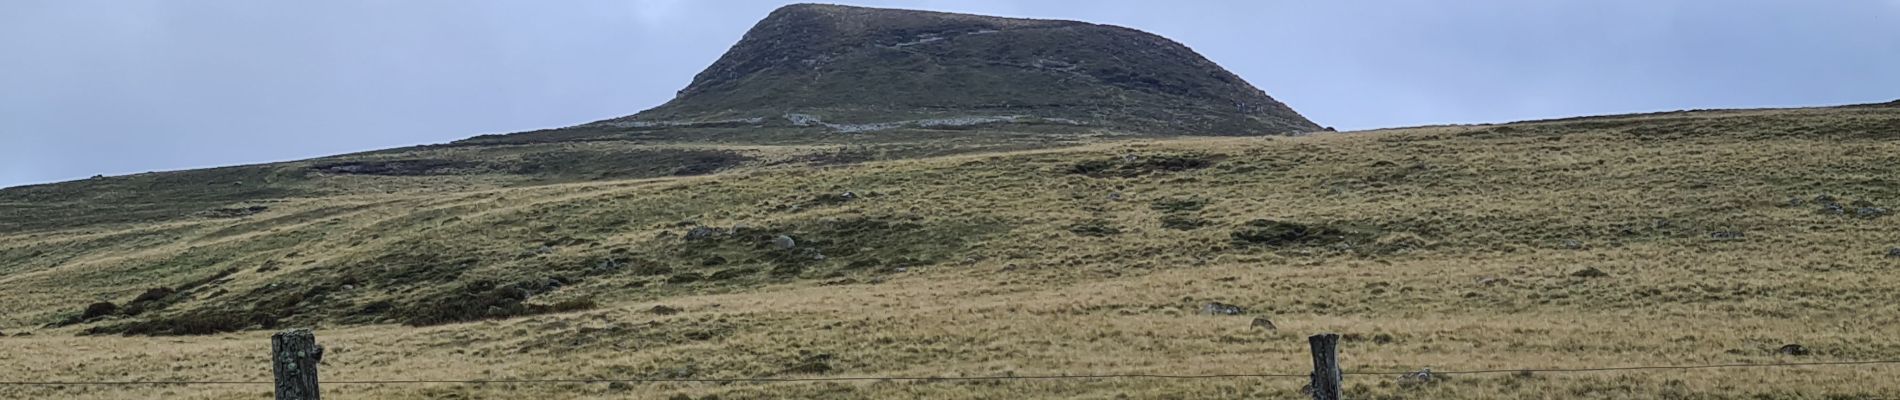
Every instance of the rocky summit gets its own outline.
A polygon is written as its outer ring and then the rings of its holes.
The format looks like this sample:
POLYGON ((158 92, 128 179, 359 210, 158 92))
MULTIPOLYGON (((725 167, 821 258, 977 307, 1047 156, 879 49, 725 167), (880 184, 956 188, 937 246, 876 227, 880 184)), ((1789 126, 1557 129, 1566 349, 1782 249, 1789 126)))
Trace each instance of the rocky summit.
POLYGON ((742 39, 666 104, 634 115, 598 122, 592 126, 639 128, 708 125, 787 125, 856 133, 908 127, 939 128, 984 124, 1081 126, 1102 130, 1155 134, 1232 135, 1282 134, 1313 131, 1322 128, 1244 80, 1183 45, 1163 37, 1129 28, 1073 21, 1007 18, 953 13, 803 4, 779 8, 753 27, 742 39))

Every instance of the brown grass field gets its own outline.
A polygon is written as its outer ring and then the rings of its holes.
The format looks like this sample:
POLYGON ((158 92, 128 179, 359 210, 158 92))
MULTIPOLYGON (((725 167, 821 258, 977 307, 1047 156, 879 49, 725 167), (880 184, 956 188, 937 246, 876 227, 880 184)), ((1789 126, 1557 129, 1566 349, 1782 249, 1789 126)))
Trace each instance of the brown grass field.
MULTIPOLYGON (((0 381, 269 381, 269 328, 200 335, 83 334, 91 329, 226 310, 260 310, 289 285, 304 295, 282 304, 283 326, 313 326, 328 351, 322 370, 325 381, 1176 374, 1304 374, 1311 368, 1305 336, 1323 332, 1343 333, 1342 362, 1346 375, 1347 396, 1359 399, 1900 399, 1900 364, 1675 370, 1466 374, 1424 384, 1401 383, 1396 372, 1900 360, 1900 257, 1900 216, 1856 215, 1860 208, 1900 208, 1900 107, 1690 112, 1474 126, 1427 127, 1298 137, 1119 140, 1070 147, 820 166, 756 165, 705 176, 521 185, 424 177, 337 177, 320 184, 352 189, 250 201, 270 209, 240 218, 190 218, 0 233, 0 348, 0 381), (527 299, 528 305, 587 299, 592 308, 450 323, 403 323, 469 299, 438 288, 546 279, 557 272, 569 283, 527 299), (196 288, 165 310, 51 328, 96 301, 124 302, 159 286, 196 288), (797 237, 798 248, 786 251, 741 233, 686 240, 692 226, 797 237), (1243 316, 1200 315, 1207 301, 1240 305, 1243 316), (1295 223, 1313 234, 1288 236, 1253 220, 1295 223), (1844 215, 1825 212, 1813 199, 1825 193, 1844 206, 1844 215), (1276 331, 1249 327, 1254 316, 1271 318, 1276 331), (186 285, 228 268, 237 272, 201 285, 186 285), (599 272, 604 259, 640 267, 599 272), (1807 354, 1779 354, 1786 344, 1800 344, 1807 354)), ((1084 398, 1091 399, 1299 398, 1303 378, 1271 378, 672 383, 329 384, 325 398, 440 399, 1084 398)), ((125 399, 254 399, 269 397, 270 385, 0 386, 0 398, 125 399)))

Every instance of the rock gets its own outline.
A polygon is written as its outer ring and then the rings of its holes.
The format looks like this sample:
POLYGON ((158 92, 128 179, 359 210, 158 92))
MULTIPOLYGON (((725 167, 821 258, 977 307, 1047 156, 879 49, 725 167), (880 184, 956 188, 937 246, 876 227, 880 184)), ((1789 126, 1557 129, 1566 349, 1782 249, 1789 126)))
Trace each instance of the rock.
POLYGON ((1117 192, 1112 192, 1107 196, 1108 200, 1113 201, 1121 201, 1123 198, 1121 193, 1117 192))
POLYGON ((1562 243, 1565 248, 1573 250, 1579 250, 1585 248, 1585 246, 1582 242, 1575 240, 1564 240, 1562 243))
POLYGON ((1896 259, 1900 259, 1900 247, 1893 247, 1888 250, 1886 254, 1886 258, 1896 259))
POLYGON ((1244 309, 1238 306, 1216 302, 1208 302, 1202 308, 1201 313, 1207 315, 1239 315, 1244 313, 1244 309))
POLYGON ((796 247, 796 241, 791 237, 787 235, 779 235, 774 238, 772 242, 776 247, 789 250, 796 247))
POLYGON ((1806 204, 1806 200, 1800 197, 1796 196, 1790 196, 1787 204, 1791 207, 1800 207, 1806 204))
POLYGON ((649 309, 649 312, 658 315, 671 315, 679 313, 683 311, 682 309, 663 305, 657 305, 649 309))
POLYGON ((685 236, 686 240, 691 241, 702 240, 710 238, 718 234, 718 230, 704 226, 696 226, 688 231, 685 236))
POLYGON ((1253 328, 1259 328, 1267 330, 1276 330, 1277 328, 1273 322, 1268 317, 1255 317, 1249 326, 1253 328))
POLYGON ((1776 352, 1778 354, 1796 356, 1804 356, 1810 354, 1810 350, 1799 344, 1787 344, 1777 349, 1776 352))
POLYGON ((1570 276, 1577 277, 1590 278, 1609 277, 1608 273, 1594 267, 1587 267, 1570 273, 1570 276))
POLYGON ((855 192, 849 191, 845 191, 840 196, 842 199, 849 200, 857 199, 859 196, 855 192))
POLYGON ((1424 368, 1418 371, 1402 374, 1399 379, 1399 386, 1412 386, 1430 384, 1445 380, 1445 376, 1432 373, 1429 368, 1424 368))
POLYGON ((1813 201, 1818 204, 1833 204, 1837 203, 1837 199, 1830 195, 1826 194, 1821 194, 1814 197, 1813 201))
POLYGON ((1506 279, 1497 277, 1487 277, 1489 276, 1476 279, 1476 283, 1483 286, 1491 286, 1505 283, 1509 282, 1506 279))
POLYGON ((1844 215, 1846 211, 1844 207, 1838 204, 1830 203, 1826 203, 1816 212, 1829 215, 1844 215))
POLYGON ((608 387, 610 390, 623 391, 632 389, 632 385, 626 382, 620 381, 614 381, 609 384, 608 387))
POLYGON ((1858 207, 1855 212, 1856 217, 1869 219, 1876 218, 1888 215, 1892 212, 1886 208, 1878 207, 1858 207))
POLYGON ((1745 237, 1745 233, 1740 231, 1717 231, 1710 233, 1710 238, 1718 240, 1737 240, 1745 237))
POLYGON ((728 260, 722 256, 714 255, 702 261, 702 266, 715 266, 722 265, 728 262, 728 260))

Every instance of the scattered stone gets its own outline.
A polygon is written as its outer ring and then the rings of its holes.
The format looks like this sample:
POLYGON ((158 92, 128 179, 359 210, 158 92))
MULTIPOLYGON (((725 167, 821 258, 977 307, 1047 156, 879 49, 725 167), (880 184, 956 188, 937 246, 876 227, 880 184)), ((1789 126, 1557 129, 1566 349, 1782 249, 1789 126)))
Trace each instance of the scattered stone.
POLYGON ((1882 217, 1891 214, 1889 209, 1881 207, 1858 207, 1855 213, 1856 217, 1868 219, 1882 217))
POLYGON ((693 241, 707 239, 717 235, 718 231, 712 228, 704 226, 696 226, 688 231, 685 236, 685 240, 693 241))
POLYGON ((1238 306, 1234 305, 1216 302, 1208 302, 1203 307, 1200 313, 1207 315, 1239 315, 1244 313, 1244 309, 1238 306))
POLYGON ((1574 277, 1592 278, 1609 277, 1608 273, 1594 267, 1588 267, 1575 271, 1569 274, 1574 277))
POLYGON ((1777 349, 1776 352, 1778 354, 1796 356, 1804 356, 1810 354, 1810 350, 1799 344, 1787 344, 1777 349))
POLYGON ((774 238, 772 242, 776 247, 789 250, 796 247, 796 241, 791 237, 787 235, 779 235, 774 238))
POLYGON ((1268 318, 1263 316, 1254 318, 1250 325, 1253 328, 1259 328, 1267 330, 1277 330, 1277 328, 1273 322, 1268 318))
POLYGON ((1791 207, 1800 207, 1805 205, 1806 200, 1800 197, 1796 196, 1790 196, 1787 203, 1791 207))
POLYGON ((1710 238, 1718 240, 1737 240, 1745 237, 1745 233, 1738 231, 1717 231, 1710 233, 1710 238))
POLYGON ((677 314, 683 311, 682 309, 663 305, 657 305, 648 310, 649 312, 658 315, 670 315, 677 314))
POLYGON ((1434 374, 1429 368, 1424 368, 1418 371, 1402 374, 1399 378, 1399 385, 1408 387, 1435 383, 1446 379, 1446 376, 1434 374))
POLYGON ((1844 215, 1846 211, 1844 207, 1838 204, 1830 203, 1822 204, 1822 208, 1816 211, 1822 214, 1833 215, 1844 215))
POLYGON ((1584 249, 1585 245, 1581 242, 1576 240, 1563 240, 1563 246, 1568 249, 1577 250, 1584 249))
POLYGON ((1813 201, 1818 204, 1830 204, 1838 202, 1834 197, 1828 194, 1821 194, 1814 197, 1813 201))
POLYGON ((1107 196, 1108 200, 1113 201, 1120 201, 1124 198, 1120 192, 1112 192, 1107 196))

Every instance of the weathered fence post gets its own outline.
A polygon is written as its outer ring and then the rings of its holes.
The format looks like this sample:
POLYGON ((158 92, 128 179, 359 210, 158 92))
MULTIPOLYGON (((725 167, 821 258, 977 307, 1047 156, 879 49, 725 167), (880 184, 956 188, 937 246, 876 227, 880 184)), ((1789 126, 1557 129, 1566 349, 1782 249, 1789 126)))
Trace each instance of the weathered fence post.
POLYGON ((275 380, 275 400, 320 400, 317 369, 323 353, 323 348, 317 344, 311 330, 300 328, 279 332, 272 336, 272 361, 275 380))
POLYGON ((1337 346, 1339 335, 1328 333, 1309 337, 1309 341, 1314 363, 1309 390, 1315 400, 1339 400, 1341 391, 1341 371, 1338 366, 1337 353, 1337 346))

